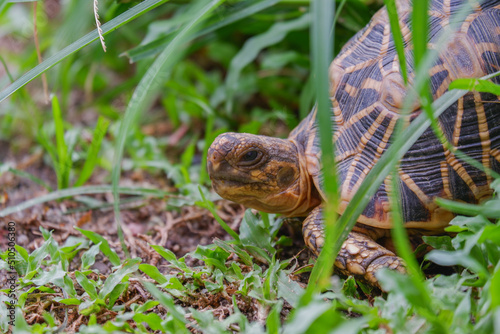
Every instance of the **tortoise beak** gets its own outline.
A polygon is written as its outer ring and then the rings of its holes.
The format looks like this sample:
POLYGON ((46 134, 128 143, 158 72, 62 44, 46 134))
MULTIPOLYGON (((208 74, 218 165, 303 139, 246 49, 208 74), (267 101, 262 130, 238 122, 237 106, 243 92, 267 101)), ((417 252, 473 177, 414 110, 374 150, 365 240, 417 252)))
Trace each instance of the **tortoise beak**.
POLYGON ((220 170, 220 166, 221 164, 225 159, 224 160, 224 155, 219 152, 214 148, 210 147, 208 151, 207 158, 207 169, 210 176, 217 174, 217 171, 220 170))

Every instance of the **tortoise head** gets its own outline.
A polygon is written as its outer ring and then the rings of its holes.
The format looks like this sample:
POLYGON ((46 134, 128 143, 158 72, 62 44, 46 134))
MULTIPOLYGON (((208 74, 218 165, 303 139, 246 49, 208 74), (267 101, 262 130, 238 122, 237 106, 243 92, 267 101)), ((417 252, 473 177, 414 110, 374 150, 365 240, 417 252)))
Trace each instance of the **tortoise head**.
POLYGON ((214 190, 222 197, 230 200, 261 211, 276 213, 282 213, 287 216, 303 216, 320 203, 319 196, 307 171, 305 157, 301 148, 294 141, 270 137, 239 133, 226 133, 218 136, 209 148, 207 160, 208 170, 214 190))

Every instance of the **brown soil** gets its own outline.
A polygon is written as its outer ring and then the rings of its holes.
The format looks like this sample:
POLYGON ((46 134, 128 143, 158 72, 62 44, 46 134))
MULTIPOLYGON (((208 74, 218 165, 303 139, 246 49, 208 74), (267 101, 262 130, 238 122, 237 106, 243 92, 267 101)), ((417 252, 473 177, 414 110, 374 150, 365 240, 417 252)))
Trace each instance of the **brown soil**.
MULTIPOLYGON (((122 198, 121 217, 125 240, 131 258, 140 257, 143 263, 148 263, 157 267, 164 273, 175 273, 166 261, 149 246, 160 245, 171 250, 179 257, 195 250, 197 246, 211 244, 215 238, 226 240, 231 239, 207 210, 196 206, 185 206, 174 209, 167 209, 169 199, 145 198, 129 202, 131 196, 122 198)), ((50 231, 54 239, 59 245, 63 245, 69 237, 83 237, 76 227, 96 232, 104 237, 121 258, 125 258, 118 236, 112 206, 91 210, 86 209, 85 205, 76 197, 57 201, 52 201, 37 205, 0 219, 0 250, 7 249, 6 226, 11 220, 16 224, 16 243, 31 253, 45 242, 40 227, 50 231)), ((232 296, 236 297, 238 308, 251 320, 261 321, 257 304, 253 299, 236 293, 237 287, 225 281, 225 292, 211 293, 205 289, 197 295, 175 300, 177 304, 201 310, 212 310, 215 317, 222 319, 233 313, 232 296)), ((49 310, 61 324, 68 309, 67 332, 76 332, 81 325, 87 323, 89 317, 78 314, 77 307, 69 307, 53 301, 53 297, 63 297, 61 290, 52 286, 56 293, 33 292, 26 302, 25 315, 28 325, 44 321, 42 313, 49 310)), ((6 171, 0 177, 0 210, 46 194, 49 190, 28 179, 6 171)), ((56 178, 53 168, 45 164, 41 152, 21 157, 14 155, 3 145, 2 160, 17 169, 30 173, 56 189, 56 178)), ((137 186, 175 192, 163 175, 150 175, 144 171, 124 172, 121 179, 122 186, 137 186)), ((294 245, 280 250, 280 257, 289 258, 299 254, 300 265, 305 265, 310 255, 308 251, 303 251, 304 245, 299 231, 292 225, 285 223, 282 231, 297 240, 294 245)), ((141 304, 153 298, 137 278, 131 278, 128 290, 115 304, 128 306, 134 303, 141 304)), ((244 213, 244 207, 224 200, 216 201, 218 213, 231 228, 237 231, 244 213)), ((99 276, 103 281, 111 272, 112 264, 102 254, 98 254, 92 269, 98 269, 95 279, 99 276)), ((97 170, 88 184, 104 184, 109 173, 97 170)), ((98 323, 104 323, 116 315, 113 311, 104 311, 97 315, 98 323)), ((111 194, 87 195, 104 203, 113 203, 111 194)), ((191 266, 204 265, 199 261, 188 256, 185 262, 191 266)), ((4 271, 0 271, 0 286, 5 286, 6 275, 4 271)), ((79 260, 74 260, 69 271, 79 270, 79 260)), ((283 317, 289 312, 290 306, 286 304, 282 312, 283 317)), ((158 305, 154 311, 161 314, 167 311, 158 305)), ((299 279, 305 284, 308 275, 299 279)))

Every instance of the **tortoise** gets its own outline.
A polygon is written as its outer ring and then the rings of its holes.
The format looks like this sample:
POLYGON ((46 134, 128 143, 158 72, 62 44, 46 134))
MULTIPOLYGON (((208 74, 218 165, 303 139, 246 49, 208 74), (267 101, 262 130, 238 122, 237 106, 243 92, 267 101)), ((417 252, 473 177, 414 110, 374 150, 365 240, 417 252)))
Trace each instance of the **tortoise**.
MULTIPOLYGON (((336 161, 340 190, 340 203, 337 214, 342 214, 368 172, 390 145, 395 123, 400 116, 407 89, 403 81, 386 11, 383 7, 373 17, 367 26, 355 35, 342 49, 330 66, 329 71, 336 161)), ((320 172, 321 160, 316 113, 315 108, 285 139, 242 133, 223 133, 216 138, 208 151, 207 166, 214 190, 222 197, 255 209, 291 217, 306 217, 303 222, 303 232, 305 243, 316 255, 320 252, 324 239, 322 211, 323 192, 320 172)), ((478 203, 492 196, 491 176, 463 161, 441 143, 432 130, 428 128, 402 158, 399 165, 401 203, 404 223, 413 243, 421 242, 421 236, 441 234, 455 215, 437 206, 434 199, 438 197, 470 203, 478 203)), ((431 94, 435 100, 446 92, 451 81, 460 78, 477 78, 500 70, 500 1, 483 1, 476 5, 444 48, 429 71, 431 94)), ((335 267, 340 274, 351 275, 378 287, 375 272, 384 267, 405 273, 405 266, 401 258, 394 254, 390 236, 391 216, 388 195, 389 182, 387 178, 379 187, 348 236, 335 262, 335 267)), ((439 117, 438 122, 448 141, 455 147, 490 169, 500 172, 500 96, 472 91, 460 98, 439 117)), ((451 13, 457 12, 463 1, 432 0, 429 9, 429 32, 428 47, 433 48, 444 27, 449 25, 451 13)), ((410 86, 414 76, 411 40, 411 2, 398 0, 397 5, 405 48, 410 86)), ((411 121, 422 112, 421 104, 415 103, 410 114, 411 121)), ((498 84, 500 80, 496 77, 491 80, 498 84)))

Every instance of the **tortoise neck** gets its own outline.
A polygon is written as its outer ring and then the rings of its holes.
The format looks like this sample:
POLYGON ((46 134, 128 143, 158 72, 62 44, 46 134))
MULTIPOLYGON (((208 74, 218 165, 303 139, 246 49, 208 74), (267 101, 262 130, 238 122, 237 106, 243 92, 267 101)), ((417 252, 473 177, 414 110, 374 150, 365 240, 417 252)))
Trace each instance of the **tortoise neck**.
POLYGON ((297 159, 300 170, 298 184, 295 191, 298 194, 296 204, 286 216, 305 216, 315 207, 321 203, 321 199, 316 189, 311 175, 308 169, 307 159, 303 145, 290 138, 288 140, 296 147, 297 153, 297 159))

